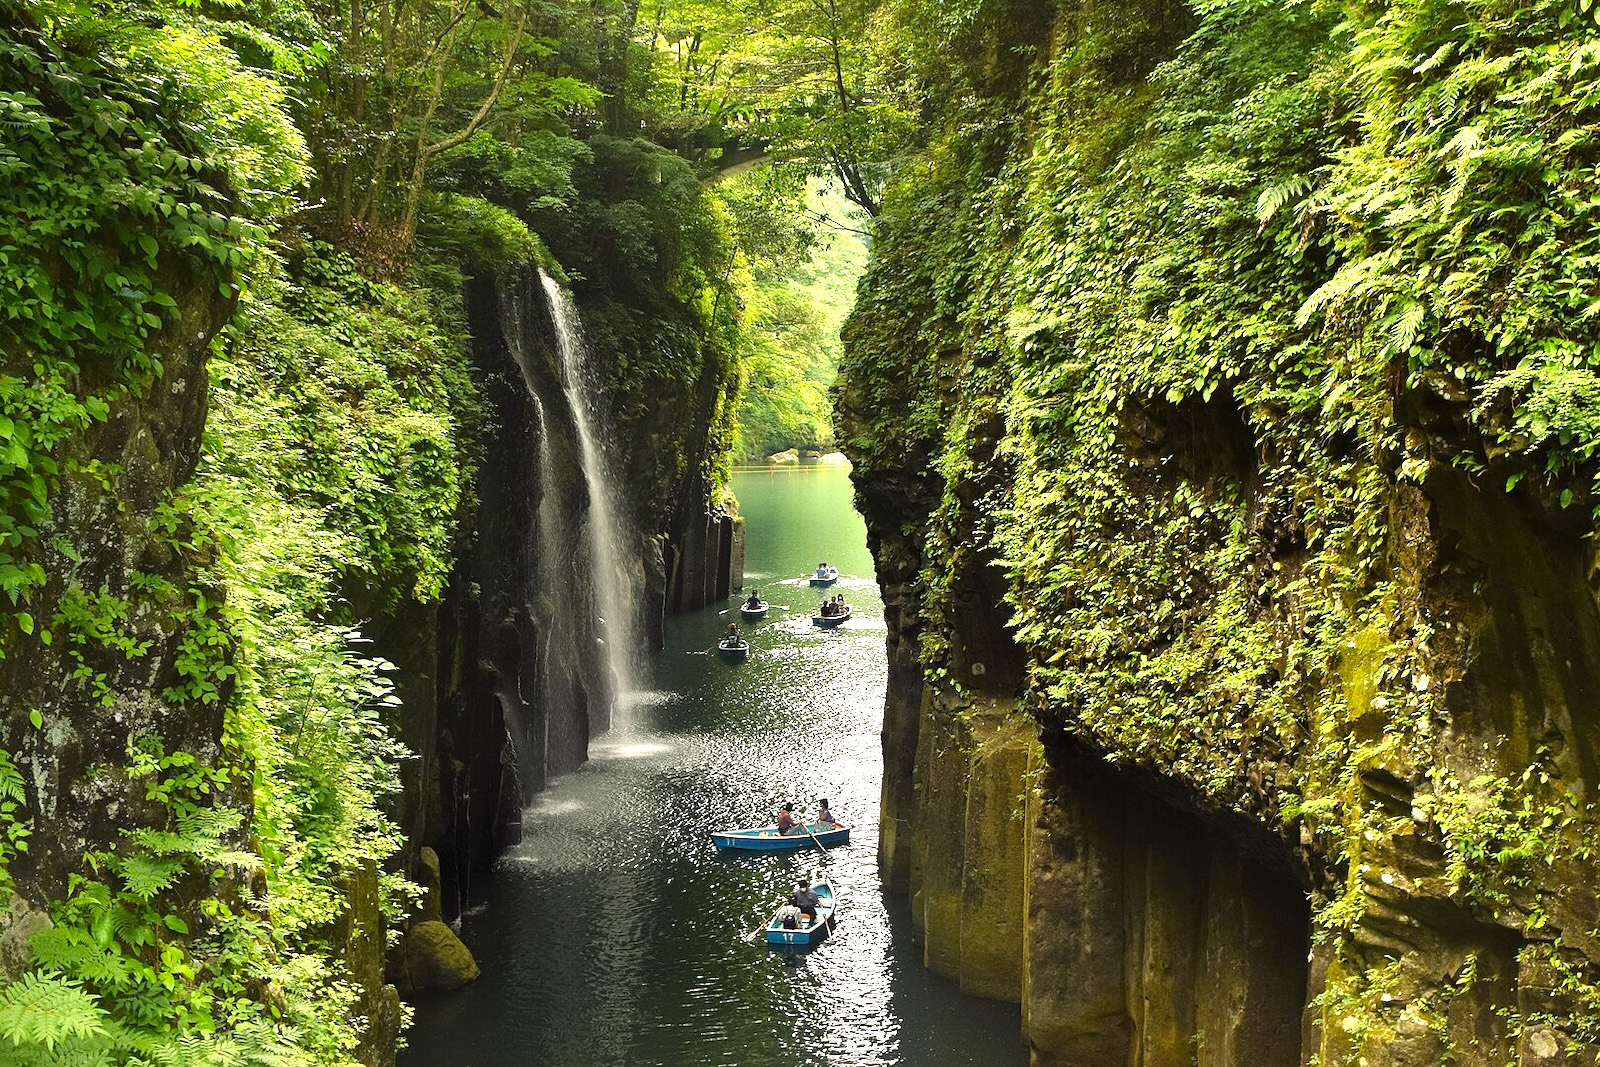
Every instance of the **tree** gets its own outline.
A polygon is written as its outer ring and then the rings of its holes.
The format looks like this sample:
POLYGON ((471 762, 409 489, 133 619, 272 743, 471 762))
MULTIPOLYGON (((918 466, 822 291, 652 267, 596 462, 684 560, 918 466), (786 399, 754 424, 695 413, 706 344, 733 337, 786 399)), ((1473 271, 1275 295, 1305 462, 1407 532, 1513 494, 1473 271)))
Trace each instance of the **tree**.
POLYGON ((714 131, 698 140, 730 149, 741 141, 760 143, 772 158, 812 174, 832 174, 850 199, 875 217, 890 164, 906 142, 910 125, 905 111, 891 101, 878 79, 873 26, 874 0, 736 0, 732 4, 712 5, 693 0, 657 0, 653 21, 641 44, 655 69, 671 71, 655 78, 654 118, 676 128, 714 131))

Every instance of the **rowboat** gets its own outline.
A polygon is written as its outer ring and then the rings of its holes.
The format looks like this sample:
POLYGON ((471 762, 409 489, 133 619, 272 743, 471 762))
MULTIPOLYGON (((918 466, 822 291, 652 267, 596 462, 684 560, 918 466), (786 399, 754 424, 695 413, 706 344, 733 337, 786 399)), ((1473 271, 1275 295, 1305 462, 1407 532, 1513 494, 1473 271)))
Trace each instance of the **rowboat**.
POLYGON ((776 826, 732 830, 712 833, 712 841, 719 850, 776 851, 792 851, 812 847, 817 844, 825 847, 848 844, 850 831, 848 826, 822 823, 795 824, 789 835, 780 835, 776 826))
POLYGON ((770 606, 769 602, 759 600, 753 608, 747 601, 741 603, 739 610, 741 617, 745 619, 759 619, 765 617, 769 610, 770 606))
POLYGON ((778 948, 815 945, 825 939, 835 926, 837 915, 837 900, 831 885, 825 880, 820 880, 812 885, 812 891, 817 894, 819 901, 814 919, 808 924, 798 925, 792 929, 784 927, 782 919, 785 910, 780 907, 765 927, 765 936, 769 947, 778 948))
POLYGON ((738 661, 747 659, 750 653, 750 644, 742 638, 730 636, 721 639, 718 643, 717 648, 718 654, 727 660, 738 661))
POLYGON ((811 587, 825 587, 831 585, 839 579, 839 572, 836 567, 828 566, 823 574, 814 573, 810 576, 809 583, 811 587))
POLYGON ((835 628, 850 618, 853 611, 852 606, 846 605, 841 613, 834 615, 824 615, 817 613, 812 616, 813 625, 824 628, 835 628))

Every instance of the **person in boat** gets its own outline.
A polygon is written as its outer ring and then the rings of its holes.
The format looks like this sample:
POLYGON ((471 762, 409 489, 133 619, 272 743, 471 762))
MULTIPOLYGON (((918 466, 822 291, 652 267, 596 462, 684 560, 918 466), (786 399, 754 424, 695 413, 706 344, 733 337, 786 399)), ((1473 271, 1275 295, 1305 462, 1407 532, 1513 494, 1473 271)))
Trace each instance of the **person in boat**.
POLYGON ((761 604, 758 591, 753 589, 744 606, 752 610, 759 608, 761 604))
POLYGON ((826 578, 828 565, 824 562, 819 562, 816 573, 816 578, 826 578))
POLYGON ((784 803, 777 816, 777 828, 779 835, 786 835, 794 831, 795 823, 792 812, 793 808, 792 803, 784 803))
POLYGON ((816 821, 830 827, 835 827, 840 824, 829 808, 829 802, 828 798, 819 798, 818 805, 818 812, 816 821))
POLYGON ((828 617, 832 615, 833 603, 831 599, 825 601, 820 605, 819 614, 823 617, 828 617))
POLYGON ((801 911, 802 918, 809 921, 814 918, 817 913, 820 902, 818 894, 812 889, 806 881, 799 881, 795 890, 790 899, 790 903, 801 911))
POLYGON ((724 637, 724 643, 732 646, 736 646, 743 643, 742 633, 737 623, 730 623, 727 632, 724 637))

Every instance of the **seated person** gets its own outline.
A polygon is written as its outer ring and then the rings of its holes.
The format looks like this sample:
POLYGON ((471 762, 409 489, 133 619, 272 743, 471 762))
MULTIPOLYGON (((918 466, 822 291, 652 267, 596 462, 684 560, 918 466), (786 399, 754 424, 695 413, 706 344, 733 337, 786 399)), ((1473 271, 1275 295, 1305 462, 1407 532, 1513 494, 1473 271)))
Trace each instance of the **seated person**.
POLYGON ((753 589, 746 603, 746 607, 753 609, 759 607, 761 602, 757 591, 753 589))
POLYGON ((800 909, 791 904, 786 904, 778 909, 777 918, 780 926, 786 929, 796 929, 800 926, 801 913, 800 909))
POLYGON ((827 798, 820 798, 818 802, 819 808, 816 821, 831 826, 838 826, 839 822, 832 813, 829 807, 829 802, 827 798))
POLYGON ((827 563, 819 563, 817 567, 816 577, 821 578, 827 578, 827 563))
POLYGON ((778 814, 776 826, 780 835, 786 835, 794 831, 795 824, 792 813, 793 807, 792 803, 785 803, 778 814))
POLYGON ((809 921, 816 916, 820 902, 820 898, 809 886, 807 882, 800 881, 790 899, 790 903, 800 910, 803 918, 809 921))

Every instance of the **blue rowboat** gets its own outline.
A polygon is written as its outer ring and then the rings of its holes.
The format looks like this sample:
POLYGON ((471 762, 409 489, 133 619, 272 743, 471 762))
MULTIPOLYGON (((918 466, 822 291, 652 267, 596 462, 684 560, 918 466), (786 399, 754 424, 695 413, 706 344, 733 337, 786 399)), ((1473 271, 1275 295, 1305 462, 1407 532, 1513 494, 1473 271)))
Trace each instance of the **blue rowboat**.
POLYGON ((750 645, 741 638, 725 637, 719 641, 717 648, 718 654, 723 658, 734 661, 741 661, 747 659, 750 653, 750 645))
POLYGON ((837 901, 831 885, 825 880, 820 880, 811 886, 819 899, 816 915, 812 922, 792 929, 784 927, 782 920, 783 908, 778 909, 765 928, 765 936, 769 947, 781 949, 791 946, 797 947, 814 945, 825 939, 835 926, 837 915, 837 901))
POLYGON ((817 613, 812 616, 813 625, 823 628, 835 628, 850 618, 853 611, 852 606, 846 605, 842 613, 835 615, 824 615, 817 613))
POLYGON ((813 573, 808 581, 811 587, 825 587, 831 585, 839 579, 839 570, 835 567, 829 566, 823 575, 813 573))
POLYGON ((849 830, 847 826, 818 823, 796 824, 790 834, 780 835, 775 826, 717 832, 711 835, 713 843, 719 850, 772 851, 794 851, 819 845, 825 848, 849 843, 849 830))
POLYGON ((769 602, 759 600, 753 608, 747 601, 740 604, 739 612, 741 617, 745 619, 759 619, 765 617, 769 610, 770 606, 769 602))

